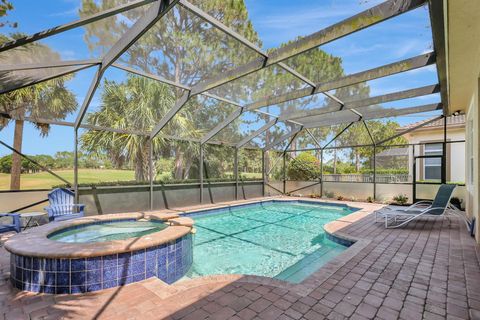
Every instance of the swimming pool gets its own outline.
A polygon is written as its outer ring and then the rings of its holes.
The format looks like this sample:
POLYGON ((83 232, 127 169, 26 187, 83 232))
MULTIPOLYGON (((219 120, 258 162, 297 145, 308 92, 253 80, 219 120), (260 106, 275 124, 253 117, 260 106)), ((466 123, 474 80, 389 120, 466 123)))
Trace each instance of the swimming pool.
POLYGON ((299 283, 327 262, 348 248, 328 239, 322 226, 327 223, 356 211, 357 209, 342 205, 334 205, 302 201, 272 201, 193 214, 188 215, 194 219, 197 231, 194 237, 194 255, 192 267, 186 277, 194 277, 217 274, 243 274, 265 276, 283 280, 295 283, 299 283))

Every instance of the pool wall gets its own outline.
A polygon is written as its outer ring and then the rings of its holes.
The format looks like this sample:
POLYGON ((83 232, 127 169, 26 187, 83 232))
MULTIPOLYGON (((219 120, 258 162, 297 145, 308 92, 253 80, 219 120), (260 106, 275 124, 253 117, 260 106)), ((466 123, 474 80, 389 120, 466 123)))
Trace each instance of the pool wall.
POLYGON ((243 204, 236 204, 223 207, 197 210, 187 212, 182 214, 182 216, 193 217, 200 216, 206 214, 220 214, 231 210, 240 208, 260 206, 265 204, 282 203, 298 204, 319 205, 341 208, 345 210, 349 210, 351 214, 361 209, 358 208, 349 206, 349 205, 338 203, 322 202, 318 201, 300 200, 267 200, 265 201, 257 201, 249 203, 243 204))
POLYGON ((189 233, 180 238, 161 245, 140 250, 96 257, 75 259, 55 259, 31 257, 11 254, 10 267, 12 285, 21 290, 57 294, 69 294, 89 292, 115 287, 143 280, 155 276, 170 284, 183 277, 192 265, 193 259, 192 234, 189 233))

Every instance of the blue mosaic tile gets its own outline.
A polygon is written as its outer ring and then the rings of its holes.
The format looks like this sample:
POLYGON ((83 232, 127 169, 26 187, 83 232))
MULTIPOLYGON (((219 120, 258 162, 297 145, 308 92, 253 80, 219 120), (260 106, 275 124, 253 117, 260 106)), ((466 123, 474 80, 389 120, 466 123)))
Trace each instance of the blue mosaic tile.
POLYGON ((15 279, 21 281, 23 280, 23 269, 19 268, 16 268, 15 273, 15 279))
POLYGON ((101 290, 102 288, 102 284, 100 283, 96 283, 98 284, 87 284, 86 289, 87 292, 91 292, 101 290))
POLYGON ((34 257, 32 259, 32 270, 40 270, 41 264, 41 263, 43 259, 34 257))
POLYGON ((62 272, 70 272, 70 259, 57 259, 56 262, 56 271, 62 272))
POLYGON ((116 287, 118 286, 118 280, 112 280, 108 281, 104 281, 102 284, 102 288, 105 289, 116 287))
POLYGON ((31 279, 32 271, 27 269, 23 269, 22 280, 22 282, 26 283, 30 283, 31 281, 31 279))
POLYGON ((117 267, 113 267, 115 268, 104 268, 103 271, 103 281, 110 281, 115 280, 118 278, 117 273, 117 267))
POLYGON ((56 285, 59 286, 69 286, 70 284, 70 273, 68 272, 57 272, 56 275, 56 285))
POLYGON ((98 270, 88 271, 87 272, 87 284, 100 283, 102 280, 102 270, 100 270, 96 269, 98 270))
POLYGON ((84 285, 86 282, 86 272, 72 272, 71 275, 71 285, 84 285))
POLYGON ((136 282, 141 281, 145 279, 145 273, 140 273, 142 274, 137 274, 133 276, 133 282, 136 282))
POLYGON ((122 253, 118 254, 118 265, 126 265, 131 263, 131 253, 129 252, 125 253, 122 253))
POLYGON ((143 280, 155 276, 168 283, 172 283, 181 278, 192 265, 192 236, 188 234, 182 238, 157 247, 142 250, 114 255, 84 259, 48 259, 25 257, 12 255, 10 260, 11 278, 12 285, 22 290, 54 294, 77 293, 100 290, 143 280), (22 268, 23 266, 36 269, 34 271, 22 268))
POLYGON ((54 286, 42 286, 41 289, 42 292, 49 294, 55 294, 55 290, 56 291, 54 286))
POLYGON ((124 285, 135 282, 133 280, 133 276, 126 276, 128 277, 123 277, 119 279, 118 283, 120 284, 118 285, 124 285))
POLYGON ((135 262, 132 266, 132 275, 140 274, 141 273, 145 273, 146 265, 145 266, 145 261, 138 261, 140 262, 135 262))
POLYGON ((23 257, 21 256, 16 255, 15 258, 15 264, 17 268, 23 268, 23 257))
POLYGON ((156 260, 158 247, 153 247, 155 248, 150 248, 146 250, 146 259, 147 263, 151 260, 156 260))
POLYGON ((86 270, 86 259, 84 258, 80 258, 82 259, 71 259, 71 272, 82 271, 86 270))
POLYGON ((165 267, 167 263, 167 257, 164 253, 163 255, 159 255, 157 259, 157 263, 159 267, 165 267))
POLYGON ((41 285, 37 283, 32 283, 30 286, 30 291, 35 292, 41 292, 41 285))
POLYGON ((85 285, 72 285, 70 288, 70 292, 71 294, 82 293, 86 292, 86 288, 85 285))
POLYGON ((117 265, 117 255, 116 254, 112 255, 104 256, 102 260, 103 260, 103 268, 108 268, 115 267, 116 269, 117 265))
POLYGON ((87 258, 86 265, 86 270, 92 270, 101 269, 102 267, 102 257, 95 257, 91 258, 87 258))
POLYGON ((140 251, 136 251, 132 252, 131 256, 131 260, 134 262, 143 261, 145 260, 145 250, 138 250, 140 251))
POLYGON ((56 260, 52 259, 45 259, 45 267, 44 267, 46 271, 56 271, 56 269, 57 265, 56 260))
POLYGON ((23 257, 23 268, 26 269, 32 269, 32 257, 23 257))

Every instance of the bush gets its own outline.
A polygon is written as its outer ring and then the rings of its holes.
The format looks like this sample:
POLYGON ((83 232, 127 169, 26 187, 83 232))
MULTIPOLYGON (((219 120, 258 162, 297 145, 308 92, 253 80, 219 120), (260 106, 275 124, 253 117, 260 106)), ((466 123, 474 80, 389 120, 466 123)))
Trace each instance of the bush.
POLYGON ((398 195, 393 197, 394 202, 397 204, 401 205, 405 205, 407 203, 408 199, 408 197, 404 194, 400 194, 398 195))
POLYGON ((312 180, 320 178, 320 166, 319 162, 314 155, 309 152, 302 152, 288 164, 287 173, 289 179, 294 180, 305 181, 312 180))

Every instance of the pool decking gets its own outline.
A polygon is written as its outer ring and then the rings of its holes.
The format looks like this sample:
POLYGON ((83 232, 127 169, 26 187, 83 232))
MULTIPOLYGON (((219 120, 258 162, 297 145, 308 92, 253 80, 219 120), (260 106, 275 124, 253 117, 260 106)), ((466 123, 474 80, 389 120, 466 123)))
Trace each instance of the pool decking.
POLYGON ((170 286, 154 278, 122 287, 89 294, 75 295, 52 295, 24 293, 12 288, 8 280, 9 257, 4 248, 0 248, 0 306, 5 319, 188 319, 341 319, 345 318, 360 319, 480 319, 480 277, 479 248, 467 232, 463 221, 456 217, 440 220, 424 220, 413 223, 402 229, 384 229, 383 224, 374 222, 374 216, 367 214, 379 206, 365 203, 346 203, 363 209, 329 225, 328 230, 339 235, 359 240, 348 250, 327 264, 298 286, 269 278, 230 275, 209 277, 177 282, 170 286))

